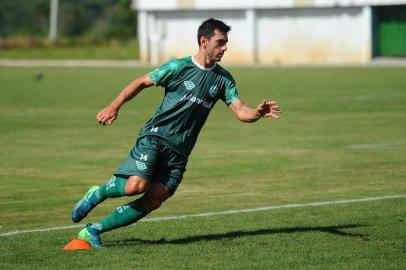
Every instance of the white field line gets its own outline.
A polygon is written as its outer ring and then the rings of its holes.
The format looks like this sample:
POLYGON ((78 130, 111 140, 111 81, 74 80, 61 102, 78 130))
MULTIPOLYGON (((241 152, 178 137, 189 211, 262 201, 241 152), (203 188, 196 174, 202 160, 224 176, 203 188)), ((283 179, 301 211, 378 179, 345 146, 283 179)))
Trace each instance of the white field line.
POLYGON ((403 142, 400 142, 396 143, 385 143, 367 144, 359 144, 349 145, 348 148, 354 149, 358 149, 362 150, 363 149, 367 150, 372 149, 372 150, 377 149, 382 149, 393 148, 399 146, 400 146, 404 143, 403 142))
MULTIPOLYGON (((190 218, 197 217, 205 217, 226 215, 244 213, 264 211, 268 211, 276 209, 291 208, 296 208, 314 206, 334 205, 339 204, 347 204, 363 202, 383 200, 393 199, 406 198, 406 194, 399 195, 392 195, 376 197, 371 197, 354 199, 316 202, 300 204, 293 204, 270 206, 256 208, 233 210, 217 212, 211 212, 203 213, 172 216, 150 218, 146 218, 139 221, 146 222, 155 222, 169 220, 174 220, 190 218)), ((76 224, 78 225, 73 225, 57 227, 44 228, 40 229, 22 230, 18 230, 6 232, 0 234, 2 237, 22 234, 63 230, 76 228, 83 227, 83 224, 76 224)))

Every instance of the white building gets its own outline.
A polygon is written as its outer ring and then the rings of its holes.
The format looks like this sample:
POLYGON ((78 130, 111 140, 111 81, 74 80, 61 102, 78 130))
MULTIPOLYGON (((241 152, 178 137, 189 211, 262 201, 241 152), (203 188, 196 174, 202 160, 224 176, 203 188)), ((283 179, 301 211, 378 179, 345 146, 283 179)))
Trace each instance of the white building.
POLYGON ((158 64, 166 60, 194 54, 197 50, 197 28, 204 20, 211 17, 222 20, 232 27, 229 37, 228 50, 223 60, 224 63, 233 64, 316 64, 366 64, 378 55, 397 56, 406 55, 406 0, 212 0, 133 0, 132 8, 138 12, 138 35, 140 47, 140 60, 144 63, 158 64))

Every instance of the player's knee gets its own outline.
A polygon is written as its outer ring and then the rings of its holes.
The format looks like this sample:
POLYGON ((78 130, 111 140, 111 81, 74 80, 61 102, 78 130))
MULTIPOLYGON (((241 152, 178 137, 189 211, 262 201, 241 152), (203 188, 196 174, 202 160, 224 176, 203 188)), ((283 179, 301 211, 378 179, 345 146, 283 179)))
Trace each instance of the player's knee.
POLYGON ((148 181, 142 178, 138 177, 130 177, 127 182, 125 187, 125 191, 127 195, 135 195, 144 193, 147 190, 148 186, 148 181))

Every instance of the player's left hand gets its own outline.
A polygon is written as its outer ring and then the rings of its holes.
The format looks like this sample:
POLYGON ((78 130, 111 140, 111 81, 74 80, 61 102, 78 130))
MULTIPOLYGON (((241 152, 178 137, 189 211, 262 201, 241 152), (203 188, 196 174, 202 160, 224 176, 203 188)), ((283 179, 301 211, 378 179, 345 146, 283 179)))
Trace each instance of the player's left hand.
POLYGON ((257 110, 261 117, 265 117, 266 118, 270 117, 275 119, 279 119, 282 112, 279 106, 276 101, 268 101, 265 99, 257 106, 257 110))

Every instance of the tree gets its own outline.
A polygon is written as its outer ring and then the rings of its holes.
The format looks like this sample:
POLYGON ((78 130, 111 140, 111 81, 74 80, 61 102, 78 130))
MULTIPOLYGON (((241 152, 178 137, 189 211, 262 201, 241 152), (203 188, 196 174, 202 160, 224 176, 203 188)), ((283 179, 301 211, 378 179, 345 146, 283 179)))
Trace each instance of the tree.
MULTIPOLYGON (((71 37, 78 37, 87 35, 102 38, 114 38, 125 39, 135 37, 137 29, 137 19, 136 12, 130 9, 131 0, 64 0, 59 2, 59 27, 58 32, 60 36, 71 37)), ((48 36, 49 22, 50 0, 0 0, 0 36, 5 37, 13 36, 22 34, 32 36, 40 36, 44 37, 48 36)))

